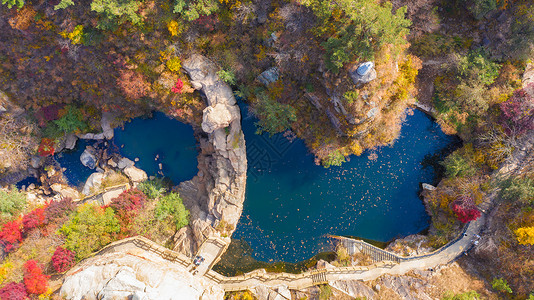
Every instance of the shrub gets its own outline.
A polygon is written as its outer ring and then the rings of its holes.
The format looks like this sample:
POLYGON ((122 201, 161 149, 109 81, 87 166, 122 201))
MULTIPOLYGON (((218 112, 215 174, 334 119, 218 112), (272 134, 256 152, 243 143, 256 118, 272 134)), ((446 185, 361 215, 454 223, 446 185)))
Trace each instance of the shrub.
POLYGON ((43 157, 45 156, 49 156, 54 154, 55 150, 54 145, 55 147, 55 141, 51 139, 47 138, 43 138, 38 149, 38 151, 39 155, 43 157))
POLYGON ((515 230, 515 234, 517 235, 517 240, 519 244, 524 245, 534 245, 534 226, 530 226, 532 227, 522 227, 515 230))
POLYGON ((24 300, 28 298, 28 293, 27 293, 25 285, 21 283, 10 282, 0 289, 0 299, 17 300, 24 300))
POLYGON ((496 9, 497 7, 497 1, 495 0, 464 0, 467 4, 467 8, 476 19, 479 20, 481 19, 490 12, 496 9))
POLYGON ((115 212, 115 213, 123 223, 123 229, 130 224, 133 218, 137 213, 143 206, 147 199, 146 195, 141 191, 137 189, 130 189, 122 193, 116 198, 112 200, 110 206, 115 212))
POLYGON ((320 285, 319 290, 319 299, 322 300, 328 300, 332 298, 333 294, 332 288, 327 284, 323 284, 325 285, 320 285))
POLYGON ((182 29, 179 25, 175 20, 171 20, 168 24, 167 22, 167 28, 171 36, 177 36, 180 32, 181 34, 182 29))
POLYGON ((24 6, 24 0, 2 0, 2 4, 5 5, 7 5, 10 10, 13 6, 15 6, 20 9, 21 8, 24 6))
POLYGON ((498 278, 494 278, 492 282, 492 288, 500 292, 507 293, 513 293, 512 289, 511 289, 506 280, 507 279, 498 278))
POLYGON ((3 226, 0 232, 0 239, 5 247, 5 251, 8 252, 12 251, 22 240, 21 224, 20 220, 16 220, 7 223, 3 226))
POLYGON ((171 88, 171 91, 175 93, 180 93, 180 94, 182 93, 182 89, 184 85, 182 80, 180 79, 179 78, 176 82, 175 86, 171 88))
POLYGON ((447 293, 446 294, 443 299, 444 300, 479 300, 481 296, 475 291, 468 291, 466 292, 457 294, 447 293))
POLYGON ((142 3, 134 0, 93 0, 91 4, 91 10, 96 12, 100 14, 103 19, 99 26, 102 29, 107 29, 111 27, 116 24, 121 24, 128 21, 135 25, 140 24, 142 21, 141 16, 137 14, 137 12, 141 4, 142 3))
POLYGON ((166 61, 166 65, 169 70, 173 72, 177 72, 180 71, 181 67, 181 60, 177 57, 173 57, 166 61))
POLYGON ((457 151, 456 151, 450 155, 441 163, 445 169, 445 175, 450 178, 459 177, 467 177, 472 176, 476 173, 476 169, 473 165, 473 162, 469 159, 466 158, 461 154, 457 151))
POLYGON ((83 116, 81 111, 77 108, 73 106, 68 106, 64 115, 58 120, 54 121, 54 122, 64 133, 79 132, 87 128, 87 124, 83 120, 83 116))
POLYGON ((526 203, 532 202, 534 198, 534 181, 529 178, 516 178, 506 181, 503 185, 501 191, 501 197, 506 200, 515 202, 526 203))
POLYGON ((471 207, 467 208, 457 204, 453 204, 452 208, 458 219, 460 221, 463 223, 467 223, 471 221, 475 220, 479 218, 481 214, 479 210, 475 207, 471 207))
POLYGON ((57 221, 65 218, 72 212, 76 209, 76 205, 71 198, 64 198, 59 201, 53 201, 47 205, 44 212, 45 216, 45 223, 48 224, 53 223, 57 221))
MULTIPOLYGON (((501 113, 499 117, 499 123, 508 135, 517 136, 525 133, 534 129, 534 102, 531 96, 523 89, 519 89, 513 93, 512 97, 507 101, 500 104, 499 107, 501 113)), ((534 84, 530 84, 527 88, 533 88, 534 84)))
POLYGON ((152 180, 145 181, 139 184, 137 188, 143 192, 149 199, 153 199, 158 198, 164 194, 167 190, 166 185, 163 178, 156 178, 152 180))
POLYGON ((75 253, 71 251, 60 246, 58 246, 55 251, 51 259, 53 267, 58 273, 64 272, 71 268, 74 265, 75 261, 75 253))
POLYGON ((24 265, 24 282, 26 289, 29 294, 35 294, 39 295, 47 292, 49 276, 43 274, 41 268, 35 260, 28 260, 24 265))
POLYGON ((28 232, 33 229, 39 227, 43 226, 45 223, 45 207, 41 207, 35 209, 29 213, 23 216, 22 220, 22 224, 25 232, 28 232))
POLYGON ((329 168, 331 166, 341 166, 343 162, 347 161, 346 160, 344 155, 338 150, 336 150, 328 155, 325 159, 323 159, 321 163, 325 168, 329 168))
POLYGON ((76 253, 76 259, 79 260, 89 255, 94 251, 106 245, 114 240, 115 236, 120 230, 119 222, 115 217, 112 207, 103 208, 94 204, 88 203, 78 207, 75 213, 69 221, 63 225, 59 231, 65 236, 65 248, 76 253))
POLYGON ((183 204, 182 200, 178 194, 172 191, 171 193, 161 198, 156 207, 155 212, 156 217, 158 220, 162 220, 168 217, 172 218, 177 230, 189 224, 189 212, 183 204))
POLYGON ((230 85, 235 85, 236 83, 236 79, 235 74, 231 71, 227 71, 223 69, 222 69, 218 71, 217 74, 221 80, 222 80, 230 85))
POLYGON ((26 203, 26 196, 15 188, 12 188, 10 191, 0 190, 0 219, 7 219, 12 217, 16 215, 25 207, 26 203))

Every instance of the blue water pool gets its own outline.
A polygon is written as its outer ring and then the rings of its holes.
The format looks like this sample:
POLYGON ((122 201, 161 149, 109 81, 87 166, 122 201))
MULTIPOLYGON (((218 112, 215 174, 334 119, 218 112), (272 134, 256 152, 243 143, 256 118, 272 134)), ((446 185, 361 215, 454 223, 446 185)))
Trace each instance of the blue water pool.
POLYGON ((137 118, 125 124, 124 129, 117 128, 115 131, 114 143, 118 146, 122 155, 132 160, 138 157, 139 161, 134 164, 139 168, 143 169, 149 175, 163 175, 169 178, 176 184, 190 179, 198 172, 197 163, 197 157, 198 153, 192 127, 188 125, 167 117, 164 113, 156 112, 152 118, 137 118), (161 162, 162 169, 158 168, 161 162))
POLYGON ((366 151, 359 157, 353 156, 340 167, 323 168, 314 164, 314 157, 309 153, 301 139, 290 142, 280 134, 272 136, 255 134, 255 118, 247 113, 246 107, 242 107, 243 127, 247 146, 248 172, 246 198, 242 217, 232 238, 243 239, 249 243, 254 252, 253 257, 259 260, 295 262, 307 259, 324 249, 327 234, 356 236, 381 241, 416 233, 428 227, 429 218, 418 195, 421 182, 433 183, 436 174, 431 167, 424 168, 421 163, 426 155, 434 153, 454 143, 456 139, 443 133, 437 124, 419 110, 407 117, 400 136, 393 146, 379 148, 373 152, 377 158, 369 159, 371 152, 366 151))
MULTIPOLYGON (((133 160, 138 159, 135 166, 145 171, 150 176, 162 175, 167 177, 177 184, 183 181, 191 179, 197 172, 197 153, 196 140, 191 126, 170 118, 163 113, 157 112, 150 118, 137 118, 125 124, 123 129, 115 128, 113 142, 116 147, 109 147, 108 152, 116 150, 123 156, 133 160)), ((73 151, 65 151, 57 155, 56 158, 63 168, 68 169, 63 173, 71 185, 82 186, 89 176, 96 171, 83 166, 79 159, 87 145, 95 145, 95 140, 78 140, 76 147, 73 151)))

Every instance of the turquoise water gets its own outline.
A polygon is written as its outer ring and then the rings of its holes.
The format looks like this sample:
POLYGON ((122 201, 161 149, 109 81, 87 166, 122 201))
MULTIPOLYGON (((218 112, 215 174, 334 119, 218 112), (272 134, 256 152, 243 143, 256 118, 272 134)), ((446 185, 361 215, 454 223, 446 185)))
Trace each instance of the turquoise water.
MULTIPOLYGON (((125 124, 123 129, 115 128, 113 143, 117 146, 108 148, 109 152, 117 151, 123 156, 132 160, 139 159, 135 166, 145 171, 150 176, 162 175, 169 178, 176 184, 191 179, 197 172, 197 151, 196 140, 191 126, 170 118, 160 112, 155 112, 151 118, 137 118, 125 124), (158 168, 161 162, 162 168, 158 168)), ((71 185, 82 186, 90 175, 95 171, 82 165, 79 158, 87 145, 95 145, 95 141, 78 140, 76 148, 72 151, 67 151, 56 155, 56 160, 67 170, 63 173, 71 185)))
POLYGON ((248 170, 246 197, 243 214, 232 238, 245 240, 252 248, 254 258, 264 261, 278 261, 295 262, 307 259, 326 249, 326 234, 357 236, 382 241, 419 232, 429 227, 429 218, 419 197, 420 183, 433 183, 436 177, 433 167, 424 167, 421 163, 424 158, 454 143, 457 139, 444 134, 436 123, 420 111, 414 111, 413 115, 407 117, 399 138, 392 147, 383 147, 371 152, 366 150, 360 157, 353 156, 340 167, 323 168, 314 164, 314 159, 300 139, 290 142, 280 134, 272 136, 255 134, 255 118, 247 114, 246 108, 242 107, 243 125, 247 146, 248 170), (372 161, 367 157, 373 152, 378 157, 372 161))
POLYGON ((119 128, 115 129, 114 143, 119 147, 119 151, 123 156, 133 160, 138 157, 139 161, 135 163, 135 166, 145 171, 149 175, 162 175, 168 177, 176 184, 191 179, 198 171, 196 139, 194 137, 193 130, 191 126, 170 118, 163 113, 159 112, 155 112, 152 118, 137 118, 125 124, 124 129, 119 128), (162 164, 162 169, 158 168, 160 163, 162 164))

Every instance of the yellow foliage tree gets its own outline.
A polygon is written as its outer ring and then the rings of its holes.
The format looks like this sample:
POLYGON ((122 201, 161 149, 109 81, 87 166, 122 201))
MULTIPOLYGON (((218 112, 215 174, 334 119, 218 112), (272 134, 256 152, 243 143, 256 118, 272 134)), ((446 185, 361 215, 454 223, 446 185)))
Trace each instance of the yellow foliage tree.
POLYGON ((531 227, 522 227, 515 230, 515 234, 517 235, 517 239, 520 245, 534 245, 534 226, 531 227))

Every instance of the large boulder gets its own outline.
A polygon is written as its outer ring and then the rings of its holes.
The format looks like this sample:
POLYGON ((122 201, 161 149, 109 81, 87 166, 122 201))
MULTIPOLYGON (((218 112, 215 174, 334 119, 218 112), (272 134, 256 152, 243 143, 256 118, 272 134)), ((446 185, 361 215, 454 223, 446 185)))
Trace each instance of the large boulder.
POLYGON ((65 147, 66 149, 71 150, 76 146, 77 139, 78 139, 76 135, 72 133, 66 136, 65 147))
POLYGON ((125 168, 123 171, 125 175, 127 175, 130 180, 135 183, 144 181, 148 179, 148 177, 145 171, 142 170, 133 166, 132 166, 125 168))
POLYGON ((274 82, 276 82, 279 78, 279 72, 277 68, 275 67, 273 67, 261 73, 256 79, 264 85, 267 86, 274 82))
POLYGON ((123 170, 124 169, 128 167, 130 167, 134 165, 134 162, 131 160, 127 158, 124 157, 120 159, 117 165, 119 169, 123 170))
POLYGON ((91 174, 87 180, 86 181, 82 190, 83 195, 90 195, 94 193, 100 189, 104 175, 103 173, 97 172, 92 174, 91 174))
POLYGON ((79 192, 76 190, 66 185, 58 183, 53 183, 50 187, 53 191, 61 195, 62 198, 70 198, 74 200, 79 199, 79 192))
POLYGON ((96 166, 97 160, 96 156, 92 147, 87 147, 81 155, 80 158, 81 163, 85 166, 91 169, 94 169, 96 166))
POLYGON ((113 138, 114 134, 114 132, 112 127, 112 123, 114 119, 114 115, 110 112, 104 112, 102 116, 101 123, 101 129, 102 127, 104 137, 109 140, 113 138))
POLYGON ((218 102, 215 106, 209 106, 203 110, 203 116, 202 129, 207 133, 211 133, 217 129, 228 127, 232 121, 239 118, 239 111, 237 107, 233 106, 226 105, 218 102))
POLYGON ((365 62, 357 66, 352 67, 349 73, 355 85, 361 84, 365 84, 377 78, 377 74, 373 62, 365 62))

